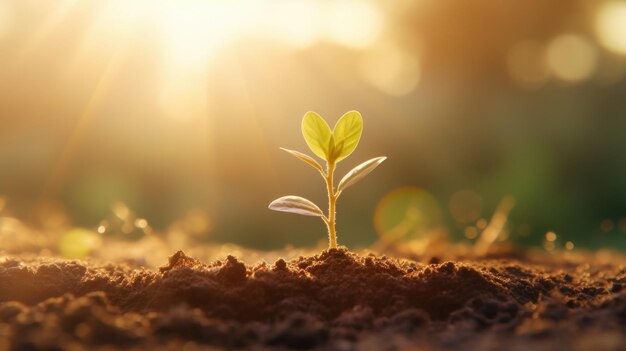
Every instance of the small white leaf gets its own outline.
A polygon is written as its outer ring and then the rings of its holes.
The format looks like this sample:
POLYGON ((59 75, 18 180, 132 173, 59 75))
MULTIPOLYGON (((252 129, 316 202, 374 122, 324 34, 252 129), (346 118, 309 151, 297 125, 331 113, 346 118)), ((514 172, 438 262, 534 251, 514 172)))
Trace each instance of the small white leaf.
POLYGON ((316 160, 309 156, 303 153, 297 151, 284 148, 281 147, 280 149, 285 151, 316 169, 322 173, 324 173, 324 172, 321 166, 316 160))
POLYGON ((343 177, 340 182, 337 188, 337 193, 339 193, 349 186, 355 183, 363 178, 367 175, 372 171, 386 159, 386 157, 377 157, 364 162, 354 168, 343 177))
POLYGON ((304 198, 297 196, 286 196, 279 198, 270 203, 269 209, 277 211, 287 212, 311 216, 317 216, 324 217, 323 213, 319 207, 310 201, 304 198))

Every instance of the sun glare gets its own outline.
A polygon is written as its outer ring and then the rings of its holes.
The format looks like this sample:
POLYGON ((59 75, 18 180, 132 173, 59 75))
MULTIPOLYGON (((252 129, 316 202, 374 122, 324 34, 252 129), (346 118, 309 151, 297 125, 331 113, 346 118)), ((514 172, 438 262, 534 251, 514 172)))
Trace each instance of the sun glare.
POLYGON ((257 15, 263 30, 256 34, 270 33, 278 37, 279 41, 291 46, 298 48, 304 48, 312 46, 322 38, 323 33, 321 25, 322 10, 318 4, 312 1, 288 1, 279 3, 274 1, 274 5, 260 12, 272 12, 268 15, 257 15))
POLYGON ((606 3, 601 6, 596 16, 595 23, 595 29, 599 40, 606 48, 618 54, 626 55, 626 2, 611 1, 606 3))
POLYGON ((0 2, 0 39, 2 39, 6 34, 11 26, 12 18, 11 14, 6 3, 2 2, 0 2))
POLYGON ((348 47, 363 48, 372 45, 382 30, 382 18, 379 11, 371 1, 340 0, 327 3, 313 0, 292 1, 288 0, 273 0, 265 2, 259 2, 247 0, 234 2, 216 1, 181 0, 177 1, 159 0, 127 1, 115 0, 101 3, 101 12, 107 16, 111 24, 126 23, 130 21, 136 26, 150 25, 154 26, 163 42, 165 50, 183 64, 188 64, 206 60, 224 45, 230 45, 242 39, 254 38, 276 41, 298 48, 311 46, 321 41, 327 41, 348 47))
POLYGON ((381 31, 382 21, 380 14, 374 6, 366 1, 332 1, 328 3, 326 27, 328 37, 336 43, 351 47, 363 48, 372 45, 381 31))
MULTIPOLYGON (((165 115, 179 117, 203 113, 207 105, 205 98, 206 75, 214 58, 226 49, 236 52, 245 40, 254 40, 272 42, 293 50, 303 49, 321 42, 328 42, 355 49, 363 49, 374 44, 382 31, 383 22, 380 10, 370 1, 341 0, 330 2, 323 2, 312 0, 273 0, 262 2, 246 0, 234 2, 226 1, 170 0, 143 0, 139 1, 111 0, 100 3, 97 28, 109 31, 98 37, 110 40, 124 40, 140 30, 148 28, 146 33, 152 33, 161 49, 161 73, 160 101, 165 115), (124 36, 119 36, 119 31, 124 32, 124 36)), ((393 77, 396 90, 408 90, 413 83, 399 83, 393 77)))

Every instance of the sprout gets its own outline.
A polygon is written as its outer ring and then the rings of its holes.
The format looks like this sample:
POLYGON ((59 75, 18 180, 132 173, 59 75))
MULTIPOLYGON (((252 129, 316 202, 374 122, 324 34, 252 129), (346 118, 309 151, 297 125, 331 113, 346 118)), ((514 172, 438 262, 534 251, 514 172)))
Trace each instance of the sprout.
POLYGON ((294 156, 317 170, 326 181, 329 203, 328 215, 324 214, 320 208, 312 202, 299 196, 285 196, 277 199, 270 203, 269 209, 277 211, 288 212, 304 215, 321 217, 327 226, 329 237, 329 248, 337 248, 335 222, 336 224, 336 201, 344 190, 366 176, 387 158, 385 157, 377 157, 364 162, 354 168, 343 177, 335 190, 333 181, 333 177, 336 165, 352 153, 357 146, 361 136, 363 125, 361 114, 357 111, 349 111, 340 118, 332 131, 324 119, 315 112, 308 112, 304 115, 302 123, 302 132, 308 146, 315 155, 326 161, 326 170, 313 158, 297 151, 281 148, 283 150, 294 156))

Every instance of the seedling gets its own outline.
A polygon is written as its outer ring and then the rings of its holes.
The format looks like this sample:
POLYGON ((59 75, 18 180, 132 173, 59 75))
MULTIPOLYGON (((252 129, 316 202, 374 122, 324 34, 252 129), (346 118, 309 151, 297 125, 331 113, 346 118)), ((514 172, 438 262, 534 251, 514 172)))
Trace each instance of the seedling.
POLYGON ((385 157, 377 157, 364 162, 354 168, 343 177, 335 190, 333 180, 334 172, 337 164, 351 154, 357 146, 362 133, 363 125, 361 114, 357 111, 349 111, 340 118, 332 131, 327 123, 321 116, 314 112, 308 112, 304 115, 302 123, 302 132, 306 142, 312 152, 326 162, 326 170, 313 158, 297 151, 281 148, 283 150, 294 156, 317 170, 326 182, 329 203, 327 216, 319 207, 309 200, 298 196, 285 196, 277 199, 270 203, 269 209, 277 211, 288 212, 304 215, 320 217, 326 224, 328 231, 330 248, 336 248, 337 244, 335 224, 336 224, 336 201, 345 189, 365 177, 387 158, 385 157))

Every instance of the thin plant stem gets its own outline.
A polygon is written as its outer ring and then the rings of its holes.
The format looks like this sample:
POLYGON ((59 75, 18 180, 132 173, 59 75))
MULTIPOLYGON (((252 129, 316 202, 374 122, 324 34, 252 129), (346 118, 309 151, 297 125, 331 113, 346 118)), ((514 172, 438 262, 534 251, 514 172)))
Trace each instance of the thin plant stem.
POLYGON ((333 179, 335 164, 333 163, 327 163, 327 173, 325 178, 327 186, 328 198, 329 200, 328 221, 325 221, 327 225, 329 237, 329 248, 336 248, 337 246, 336 231, 335 227, 336 209, 335 211, 337 197, 334 192, 333 179))

